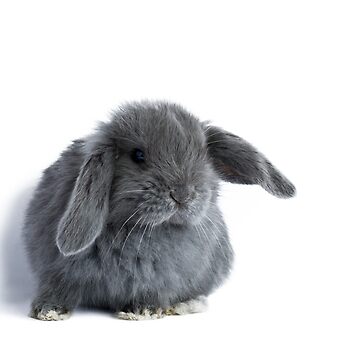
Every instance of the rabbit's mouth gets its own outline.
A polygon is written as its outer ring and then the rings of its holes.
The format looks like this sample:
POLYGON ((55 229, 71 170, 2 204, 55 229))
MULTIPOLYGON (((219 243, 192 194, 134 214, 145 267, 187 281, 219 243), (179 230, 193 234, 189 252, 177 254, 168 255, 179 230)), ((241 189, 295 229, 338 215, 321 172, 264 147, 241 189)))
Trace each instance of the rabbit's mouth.
POLYGON ((176 205, 174 206, 172 205, 167 207, 167 211, 162 211, 158 212, 154 211, 148 211, 146 215, 141 214, 140 217, 144 219, 141 223, 143 224, 158 225, 169 223, 180 225, 183 224, 193 223, 197 223, 202 216, 200 215, 205 211, 201 209, 198 209, 190 204, 181 204, 180 206, 176 205))
MULTIPOLYGON (((127 211, 123 216, 127 216, 127 223, 136 223, 140 226, 156 226, 167 223, 180 225, 193 224, 199 223, 206 214, 210 204, 213 192, 212 189, 195 187, 187 191, 183 189, 176 191, 172 191, 168 189, 161 192, 155 192, 149 189, 140 192, 141 197, 136 197, 132 194, 126 197, 127 206, 131 204, 132 212, 127 211)), ((130 206, 118 207, 119 211, 130 208, 130 206)))
POLYGON ((173 201, 173 210, 171 215, 168 220, 170 223, 179 224, 195 224, 199 223, 206 214, 209 207, 210 194, 206 194, 204 198, 197 197, 193 200, 181 203, 177 202, 178 201, 173 201))
POLYGON ((195 224, 199 223, 206 214, 209 204, 210 197, 207 196, 206 199, 198 198, 182 203, 178 203, 172 199, 166 199, 163 204, 157 206, 153 204, 149 206, 142 205, 136 217, 135 215, 131 220, 136 221, 136 218, 139 217, 139 221, 142 226, 147 224, 156 226, 167 223, 178 225, 195 224))

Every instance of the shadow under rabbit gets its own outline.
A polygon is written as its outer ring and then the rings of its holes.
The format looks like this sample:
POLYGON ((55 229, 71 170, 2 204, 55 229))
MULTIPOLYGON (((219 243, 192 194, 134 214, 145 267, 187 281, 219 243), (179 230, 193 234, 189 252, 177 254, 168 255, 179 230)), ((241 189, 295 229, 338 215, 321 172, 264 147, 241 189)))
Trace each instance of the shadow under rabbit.
POLYGON ((17 194, 14 198, 9 208, 8 217, 0 240, 2 248, 2 270, 3 278, 2 301, 6 307, 17 313, 26 315, 29 310, 29 305, 33 296, 35 283, 31 271, 30 266, 27 260, 22 238, 22 229, 25 210, 30 200, 35 186, 30 186, 17 194))

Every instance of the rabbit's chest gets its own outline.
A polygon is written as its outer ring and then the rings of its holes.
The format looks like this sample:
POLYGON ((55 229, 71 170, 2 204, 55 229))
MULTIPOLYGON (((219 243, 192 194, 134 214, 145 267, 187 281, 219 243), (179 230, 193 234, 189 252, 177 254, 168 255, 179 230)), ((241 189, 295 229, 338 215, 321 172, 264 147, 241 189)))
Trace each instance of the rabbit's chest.
MULTIPOLYGON (((85 266, 88 270, 86 287, 84 289, 84 298, 86 303, 103 305, 104 303, 113 308, 119 308, 134 303, 162 306, 187 298, 194 298, 200 295, 209 293, 215 284, 228 273, 231 256, 230 251, 225 259, 220 252, 219 243, 220 239, 208 238, 206 242, 196 232, 186 231, 171 232, 154 231, 149 233, 142 231, 124 234, 124 240, 119 242, 110 251, 108 247, 99 245, 98 249, 94 253, 93 266, 85 266)), ((229 248, 223 245, 224 249, 229 248)))
POLYGON ((210 248, 196 238, 196 232, 195 234, 190 231, 180 231, 169 234, 165 231, 156 231, 145 233, 140 231, 129 234, 124 242, 120 243, 118 248, 112 253, 112 258, 113 270, 106 272, 117 278, 112 280, 122 284, 126 284, 133 289, 144 290, 152 288, 159 289, 177 287, 182 287, 194 281, 195 278, 201 276, 206 271, 210 264, 212 254, 210 248))

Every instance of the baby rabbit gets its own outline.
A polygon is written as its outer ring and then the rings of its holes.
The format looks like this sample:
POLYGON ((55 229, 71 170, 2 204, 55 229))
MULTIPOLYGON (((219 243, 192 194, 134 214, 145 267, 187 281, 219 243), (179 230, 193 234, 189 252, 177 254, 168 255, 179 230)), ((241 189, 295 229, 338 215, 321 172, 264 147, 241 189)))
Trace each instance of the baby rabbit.
POLYGON ((77 305, 110 309, 123 319, 145 319, 200 311, 208 294, 221 284, 228 275, 232 265, 233 253, 223 219, 217 204, 219 180, 240 184, 257 184, 275 196, 285 198, 295 195, 295 188, 269 161, 250 144, 235 135, 203 122, 178 105, 164 102, 141 102, 128 104, 115 112, 110 122, 101 124, 95 133, 83 139, 74 141, 44 173, 27 210, 23 236, 31 265, 38 281, 38 291, 31 308, 31 316, 41 320, 58 320, 66 318, 77 305))

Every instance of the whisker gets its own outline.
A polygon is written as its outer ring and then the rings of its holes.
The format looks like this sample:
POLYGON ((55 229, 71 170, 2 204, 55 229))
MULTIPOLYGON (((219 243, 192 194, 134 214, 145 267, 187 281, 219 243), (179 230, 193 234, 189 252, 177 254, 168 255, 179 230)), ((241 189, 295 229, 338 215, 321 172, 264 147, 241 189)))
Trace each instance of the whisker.
POLYGON ((118 194, 119 195, 121 195, 127 193, 142 192, 150 191, 147 189, 143 189, 141 190, 134 190, 124 191, 118 194))
POLYGON ((201 235, 197 225, 194 225, 195 228, 198 234, 199 238, 200 242, 201 240, 201 235))
MULTIPOLYGON (((140 239, 139 244, 137 250, 136 259, 138 259, 138 257, 139 253, 143 238, 147 229, 149 225, 149 224, 148 222, 145 226, 144 230, 140 239)), ((145 220, 147 217, 147 215, 144 219, 144 220, 141 225, 142 227, 145 220)))
POLYGON ((214 205, 219 205, 216 203, 211 201, 207 201, 211 204, 214 205))
MULTIPOLYGON (((219 134, 223 134, 224 136, 224 132, 222 131, 217 131, 217 132, 209 134, 208 136, 207 134, 207 137, 211 137, 219 134)), ((208 128, 206 129, 210 129, 212 128, 208 128)))
POLYGON ((125 222, 123 223, 113 240, 112 244, 114 244, 115 241, 123 228, 130 219, 138 213, 141 209, 141 206, 147 201, 145 201, 141 203, 137 206, 137 208, 133 214, 129 216, 125 222))
MULTIPOLYGON (((212 221, 208 215, 205 215, 205 216, 213 225, 219 233, 220 236, 221 232, 221 230, 222 228, 226 233, 227 231, 225 225, 221 224, 216 224, 212 221), (221 229, 218 226, 219 225, 221 226, 221 229)), ((223 248, 219 240, 218 241, 218 236, 216 236, 216 240, 220 248, 223 253, 223 254, 226 259, 226 256, 223 250, 223 248)), ((227 242, 224 242, 228 250, 232 251, 232 250, 227 242)), ((214 236, 216 235, 213 231, 212 229, 211 229, 214 234, 214 236)))
MULTIPOLYGON (((146 231, 148 228, 149 224, 148 222, 145 226, 144 230, 140 238, 135 259, 133 271, 133 283, 132 287, 133 297, 133 304, 135 301, 135 274, 137 265, 137 261, 140 250, 141 245, 146 231)), ((148 214, 143 220, 140 226, 141 228, 148 217, 148 214)))
POLYGON ((127 235, 124 241, 120 254, 119 261, 121 261, 123 251, 126 244, 127 240, 134 229, 140 221, 141 219, 141 217, 140 217, 132 228, 127 235))
POLYGON ((154 228, 156 223, 155 224, 155 220, 154 220, 151 222, 150 229, 148 236, 148 239, 146 247, 149 248, 152 234, 154 228))
POLYGON ((218 140, 212 141, 207 143, 207 145, 210 145, 216 143, 225 142, 223 143, 228 143, 228 141, 224 139, 220 140, 218 140))
MULTIPOLYGON (((208 229, 213 233, 214 238, 224 257, 225 258, 227 257, 225 253, 221 244, 218 239, 218 235, 209 227, 208 229)), ((207 215, 204 216, 207 218, 215 227, 215 225, 207 215)), ((200 222, 201 226, 206 225, 202 222, 200 222)))
POLYGON ((203 226, 203 223, 202 222, 198 223, 198 224, 207 241, 209 246, 211 246, 211 242, 206 232, 206 230, 203 226))

